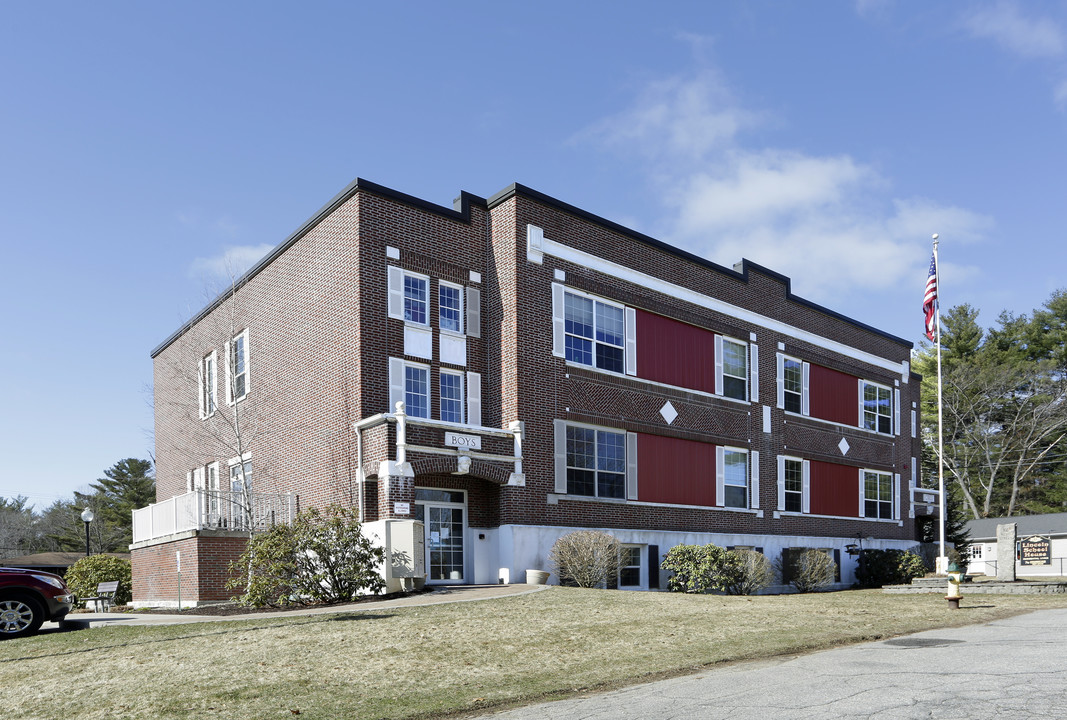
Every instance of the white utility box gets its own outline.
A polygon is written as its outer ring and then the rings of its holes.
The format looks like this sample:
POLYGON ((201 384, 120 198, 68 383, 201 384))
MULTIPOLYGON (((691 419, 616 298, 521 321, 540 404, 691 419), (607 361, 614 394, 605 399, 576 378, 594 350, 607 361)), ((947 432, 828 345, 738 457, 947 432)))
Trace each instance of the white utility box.
POLYGON ((363 524, 364 531, 374 544, 385 549, 386 558, 379 570, 386 584, 385 593, 415 589, 420 589, 424 586, 426 577, 425 560, 425 543, 424 526, 422 522, 413 520, 382 520, 363 524))

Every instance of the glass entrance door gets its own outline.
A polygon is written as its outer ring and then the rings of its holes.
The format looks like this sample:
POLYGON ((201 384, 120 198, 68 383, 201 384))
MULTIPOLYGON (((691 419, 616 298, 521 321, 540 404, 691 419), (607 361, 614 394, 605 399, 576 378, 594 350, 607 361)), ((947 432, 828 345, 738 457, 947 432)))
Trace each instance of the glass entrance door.
POLYGON ((416 489, 415 517, 424 524, 427 565, 427 583, 465 583, 464 557, 465 499, 462 492, 416 489))

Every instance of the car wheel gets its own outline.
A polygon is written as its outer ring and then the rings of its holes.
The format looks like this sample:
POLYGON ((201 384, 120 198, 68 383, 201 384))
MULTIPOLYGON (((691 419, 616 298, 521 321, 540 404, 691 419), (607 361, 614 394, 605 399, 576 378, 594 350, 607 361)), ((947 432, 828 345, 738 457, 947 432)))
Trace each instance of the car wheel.
POLYGON ((39 630, 44 620, 44 611, 37 601, 28 597, 19 595, 0 598, 0 638, 13 638, 31 635, 39 630))

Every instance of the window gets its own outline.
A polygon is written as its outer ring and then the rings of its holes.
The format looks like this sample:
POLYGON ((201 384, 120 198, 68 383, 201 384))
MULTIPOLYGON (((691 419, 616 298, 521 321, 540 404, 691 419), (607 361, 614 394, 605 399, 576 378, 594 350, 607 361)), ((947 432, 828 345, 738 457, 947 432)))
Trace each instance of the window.
POLYGON ((788 512, 803 512, 803 461, 796 459, 784 458, 784 510, 788 512))
POLYGON ((799 360, 788 357, 783 357, 782 369, 783 389, 783 406, 786 411, 800 414, 802 410, 802 396, 803 392, 802 371, 802 364, 799 360))
POLYGON ((463 423, 463 375, 459 373, 440 371, 440 419, 446 422, 463 423))
POLYGON ((231 404, 245 398, 249 390, 248 367, 248 331, 246 330, 233 338, 228 344, 227 377, 227 399, 231 404))
POLYGON ((745 451, 726 448, 723 452, 723 473, 724 489, 723 506, 733 508, 748 508, 748 455, 745 451))
POLYGON ((219 475, 218 477, 219 465, 218 461, 206 465, 206 483, 208 512, 210 518, 210 522, 217 522, 219 507, 219 475))
POLYGON ((892 434, 892 394, 889 388, 868 382, 862 382, 862 404, 863 428, 885 434, 892 434))
POLYGON ((243 462, 236 458, 230 461, 230 517, 233 528, 242 528, 246 526, 246 520, 251 518, 251 507, 245 507, 245 489, 250 495, 252 488, 252 464, 247 455, 243 462))
POLYGON ((864 470, 864 516, 868 518, 893 519, 892 477, 891 474, 864 470))
POLYGON ((426 366, 407 364, 404 367, 404 397, 407 414, 415 417, 430 418, 429 387, 429 370, 426 366))
POLYGON ((624 358, 625 324, 623 307, 610 304, 566 291, 564 299, 565 356, 568 361, 617 373, 624 373, 624 358))
POLYGON ((609 498, 625 498, 626 486, 625 479, 626 467, 625 444, 625 433, 607 431, 584 427, 568 426, 566 430, 566 452, 567 490, 569 494, 609 498))
POLYGON ((439 282, 439 326, 441 330, 459 333, 463 332, 462 288, 458 286, 439 282))
POLYGON ((747 362, 747 346, 743 343, 731 340, 724 337, 722 343, 723 359, 722 368, 723 378, 722 384, 723 396, 740 400, 748 400, 747 379, 748 375, 747 362))
POLYGON ((641 585, 641 564, 642 546, 627 546, 621 547, 620 558, 620 566, 618 578, 618 587, 636 587, 641 585))
POLYGON ((428 277, 404 273, 403 284, 404 312, 404 320, 410 322, 423 325, 428 325, 428 277))
POLYGON ((199 396, 200 414, 201 418, 206 418, 211 416, 217 408, 216 383, 216 355, 214 351, 202 358, 199 375, 200 383, 199 396))

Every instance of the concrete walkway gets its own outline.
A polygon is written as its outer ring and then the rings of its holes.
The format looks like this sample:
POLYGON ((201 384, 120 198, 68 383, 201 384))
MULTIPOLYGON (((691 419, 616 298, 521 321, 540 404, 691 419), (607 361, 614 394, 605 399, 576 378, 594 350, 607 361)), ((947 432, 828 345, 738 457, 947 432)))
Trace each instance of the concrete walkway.
POLYGON ((791 657, 732 665, 687 676, 569 700, 539 704, 487 716, 495 720, 638 720, 698 718, 702 720, 823 720, 873 718, 884 720, 931 718, 979 720, 1018 720, 1067 718, 1067 609, 1040 611, 983 625, 928 631, 890 640, 791 657))
POLYGON ((43 632, 123 625, 160 625, 308 616, 326 614, 365 612, 390 608, 420 606, 446 603, 478 601, 542 591, 546 586, 518 584, 504 585, 483 585, 443 586, 428 592, 396 599, 371 602, 352 603, 311 608, 221 616, 186 613, 78 613, 69 615, 62 623, 48 622, 41 627, 43 632))

